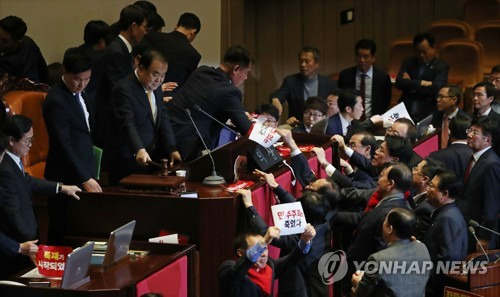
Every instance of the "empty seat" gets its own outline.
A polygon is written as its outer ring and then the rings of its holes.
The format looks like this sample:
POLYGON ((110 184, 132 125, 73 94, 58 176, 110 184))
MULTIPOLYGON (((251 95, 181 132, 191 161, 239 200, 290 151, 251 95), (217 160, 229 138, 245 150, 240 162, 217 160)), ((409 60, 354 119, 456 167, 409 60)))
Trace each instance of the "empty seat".
POLYGON ((417 55, 413 47, 413 43, 412 39, 406 38, 398 39, 392 41, 389 47, 389 55, 388 66, 387 70, 392 80, 396 77, 405 58, 417 55))
POLYGON ((483 73, 490 73, 491 69, 496 65, 500 64, 500 19, 495 21, 490 21, 479 24, 476 28, 475 35, 475 40, 482 44, 484 49, 483 56, 483 73))
POLYGON ((22 91, 13 91, 6 94, 4 98, 5 102, 9 105, 10 111, 14 114, 21 114, 31 119, 33 123, 34 137, 33 143, 29 154, 23 161, 26 172, 35 177, 39 178, 43 178, 48 151, 49 142, 48 141, 48 135, 42 113, 42 104, 47 94, 44 92, 22 91))
POLYGON ((430 23, 428 27, 428 31, 435 39, 435 43, 437 47, 439 44, 446 40, 455 39, 471 38, 472 30, 469 24, 465 22, 457 20, 444 19, 442 20, 438 20, 430 23))
POLYGON ((438 49, 439 58, 447 63, 450 67, 448 77, 448 81, 462 81, 465 87, 471 87, 478 82, 483 81, 483 47, 479 42, 466 39, 456 39, 452 40, 444 41, 438 49))

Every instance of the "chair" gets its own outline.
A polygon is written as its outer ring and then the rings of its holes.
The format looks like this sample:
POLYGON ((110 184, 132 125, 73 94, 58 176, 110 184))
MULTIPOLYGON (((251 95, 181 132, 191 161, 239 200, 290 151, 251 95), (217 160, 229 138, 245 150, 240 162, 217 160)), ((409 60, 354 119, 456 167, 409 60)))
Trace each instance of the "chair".
POLYGON ((474 27, 479 24, 485 21, 494 20, 500 19, 500 0, 468 0, 464 6, 464 21, 474 27))
POLYGON ((10 109, 13 114, 21 114, 29 118, 33 121, 34 139, 29 155, 23 160, 25 167, 25 171, 37 178, 43 178, 49 145, 48 134, 42 114, 42 104, 47 94, 44 92, 22 91, 13 91, 6 94, 4 98, 5 102, 9 105, 10 109))
POLYGON ((435 39, 435 43, 438 47, 443 41, 453 39, 466 39, 471 38, 472 29, 468 23, 461 21, 448 19, 444 19, 431 22, 428 27, 428 31, 435 39))
POLYGON ((475 40, 482 44, 484 49, 483 62, 483 73, 490 73, 491 69, 496 65, 500 64, 500 20, 494 21, 488 21, 480 24, 476 27, 475 36, 475 40))
POLYGON ((391 77, 391 79, 395 79, 405 58, 416 55, 415 51, 413 47, 413 43, 412 39, 406 38, 398 39, 392 41, 389 47, 389 52, 388 67, 387 69, 388 73, 391 77))

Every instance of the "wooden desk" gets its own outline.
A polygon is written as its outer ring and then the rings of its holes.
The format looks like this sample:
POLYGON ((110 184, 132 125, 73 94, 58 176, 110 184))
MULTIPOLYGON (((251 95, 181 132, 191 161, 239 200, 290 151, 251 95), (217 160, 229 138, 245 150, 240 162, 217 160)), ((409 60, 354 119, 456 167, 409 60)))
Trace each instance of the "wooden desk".
MULTIPOLYGON (((157 274, 170 275, 174 277, 173 273, 184 281, 177 284, 168 284, 169 279, 165 279, 163 285, 164 290, 173 290, 175 286, 179 286, 177 290, 184 292, 182 296, 193 296, 194 292, 194 277, 191 275, 194 270, 194 253, 195 249, 193 245, 171 245, 140 243, 132 243, 131 249, 147 250, 151 253, 142 258, 133 259, 129 258, 120 261, 111 267, 106 271, 102 271, 100 266, 92 266, 89 271, 90 281, 77 289, 73 290, 57 289, 60 284, 60 280, 51 280, 51 288, 43 288, 8 286, 0 285, 0 296, 84 296, 135 297, 142 293, 145 283, 153 281, 157 274), (177 271, 184 273, 187 275, 177 275, 177 271)), ((30 281, 40 281, 40 279, 35 279, 15 278, 12 280, 26 284, 30 281)))
MULTIPOLYGON (((73 200, 68 203, 67 216, 67 231, 66 240, 85 237, 106 238, 112 230, 134 219, 137 220, 133 240, 144 240, 158 236, 162 229, 189 236, 189 243, 197 244, 198 266, 196 272, 196 283, 195 296, 219 296, 217 271, 221 263, 225 260, 233 258, 232 243, 237 232, 243 229, 246 220, 244 212, 237 195, 225 191, 223 186, 210 187, 196 181, 187 181, 186 186, 187 191, 197 191, 200 198, 182 198, 158 192, 139 192, 125 191, 120 188, 104 188, 104 193, 82 193, 80 201, 73 200)), ((217 168, 223 175, 230 177, 236 156, 245 151, 245 145, 241 140, 227 146, 214 155, 215 160, 223 165, 217 168)), ((270 217, 270 205, 274 203, 274 197, 258 181, 254 189, 254 202, 258 210, 265 219, 270 217)), ((212 167, 208 162, 208 157, 203 157, 188 165, 188 179, 193 180, 197 176, 201 179, 210 173, 212 167)), ((293 135, 298 144, 326 144, 330 137, 318 135, 298 135, 293 135)), ((290 171, 285 167, 281 167, 275 173, 284 183, 285 188, 290 189, 290 171)), ((318 173, 319 167, 316 160, 311 160, 314 164, 311 168, 318 173)), ((311 153, 307 153, 308 158, 313 157, 311 153)))

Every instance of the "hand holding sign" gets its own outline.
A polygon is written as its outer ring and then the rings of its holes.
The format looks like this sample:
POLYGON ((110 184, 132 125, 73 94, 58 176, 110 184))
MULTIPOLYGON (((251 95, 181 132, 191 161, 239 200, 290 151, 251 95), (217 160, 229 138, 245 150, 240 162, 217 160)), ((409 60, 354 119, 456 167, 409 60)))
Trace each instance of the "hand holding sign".
POLYGON ((305 228, 305 231, 302 233, 301 238, 304 242, 308 242, 312 240, 315 236, 316 235, 316 231, 314 227, 310 224, 308 223, 305 228))
POLYGON ((279 228, 275 226, 272 226, 268 228, 264 237, 263 238, 264 244, 269 245, 272 241, 274 239, 278 239, 280 236, 280 230, 279 228))

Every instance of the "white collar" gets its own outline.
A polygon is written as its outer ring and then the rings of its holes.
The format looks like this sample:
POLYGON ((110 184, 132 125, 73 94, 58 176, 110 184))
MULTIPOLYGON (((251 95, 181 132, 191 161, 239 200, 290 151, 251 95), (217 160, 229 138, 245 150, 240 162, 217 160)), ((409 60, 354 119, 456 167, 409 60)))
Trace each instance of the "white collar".
POLYGON ((20 166, 21 158, 8 150, 6 150, 6 154, 7 154, 12 158, 19 168, 21 170, 23 169, 20 166))
POLYGON ((125 44, 129 53, 129 55, 132 51, 132 46, 127 39, 120 34, 118 36, 125 44))
MULTIPOLYGON (((373 66, 371 66, 369 70, 365 73, 364 73, 367 77, 371 79, 373 76, 373 66)), ((357 77, 361 75, 362 73, 363 75, 363 72, 359 70, 360 69, 356 67, 356 75, 357 77)))
POLYGON ((473 155, 472 155, 476 163, 482 155, 488 150, 492 147, 490 146, 487 147, 477 152, 473 153, 473 155))

